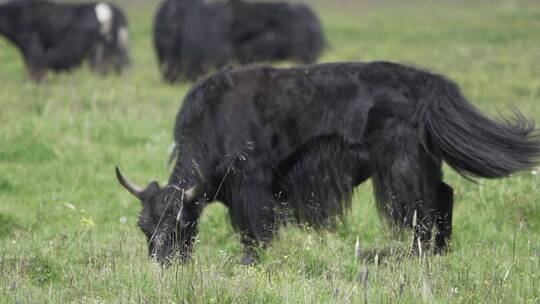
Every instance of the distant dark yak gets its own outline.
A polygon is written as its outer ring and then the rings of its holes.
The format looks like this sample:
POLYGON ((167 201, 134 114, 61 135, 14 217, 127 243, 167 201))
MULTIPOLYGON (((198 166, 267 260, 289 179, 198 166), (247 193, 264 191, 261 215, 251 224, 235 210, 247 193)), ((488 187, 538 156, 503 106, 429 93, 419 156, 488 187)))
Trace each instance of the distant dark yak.
POLYGON ((270 3, 259 2, 251 3, 235 0, 224 2, 207 2, 203 0, 165 0, 159 9, 154 22, 154 44, 163 78, 170 83, 186 78, 192 81, 214 69, 220 68, 228 63, 238 63, 242 64, 260 61, 268 61, 290 59, 305 63, 314 63, 323 51, 325 43, 319 20, 310 8, 302 4, 292 4, 276 2, 270 3))
POLYGON ((72 4, 62 4, 45 1, 24 0, 22 1, 13 1, 0 5, 0 33, 19 48, 25 61, 30 78, 38 82, 44 79, 48 70, 59 71, 69 70, 81 64, 85 59, 89 59, 92 70, 101 73, 106 73, 113 69, 118 73, 129 63, 128 52, 128 31, 126 19, 121 11, 116 6, 102 2, 98 3, 72 4))
POLYGON ((120 183, 143 202, 139 225, 147 236, 150 254, 160 261, 167 261, 177 250, 182 260, 189 258, 193 242, 196 236, 199 217, 207 203, 217 200, 227 205, 233 226, 239 232, 246 251, 243 263, 253 263, 256 258, 254 248, 268 244, 278 230, 278 226, 287 215, 297 223, 318 227, 328 226, 349 207, 353 188, 371 177, 374 187, 379 211, 398 227, 414 227, 413 253, 426 252, 445 253, 452 227, 453 189, 443 181, 441 168, 443 161, 465 177, 499 178, 537 165, 540 154, 540 139, 534 133, 534 125, 516 111, 514 118, 498 121, 487 118, 463 97, 458 86, 443 76, 414 68, 386 62, 367 63, 336 63, 285 69, 250 67, 222 71, 198 83, 188 94, 177 116, 174 133, 177 149, 175 167, 165 188, 153 181, 145 188, 138 187, 116 171, 120 183), (431 245, 432 230, 436 231, 434 241, 431 245))
POLYGON ((301 4, 294 4, 275 2, 258 2, 250 3, 237 0, 230 0, 230 5, 233 11, 232 38, 234 57, 238 62, 243 64, 261 61, 291 59, 305 64, 314 63, 321 54, 326 44, 318 18, 308 6, 301 4))

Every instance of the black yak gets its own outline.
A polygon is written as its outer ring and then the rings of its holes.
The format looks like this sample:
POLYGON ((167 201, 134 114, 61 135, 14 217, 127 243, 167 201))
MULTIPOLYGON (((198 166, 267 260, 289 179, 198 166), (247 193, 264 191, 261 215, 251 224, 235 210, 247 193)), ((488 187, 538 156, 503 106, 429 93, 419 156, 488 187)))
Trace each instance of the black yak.
POLYGON ((534 134, 534 125, 517 112, 514 120, 495 121, 483 115, 463 97, 458 86, 443 76, 414 68, 387 62, 366 63, 335 63, 284 69, 261 67, 247 67, 222 71, 195 85, 186 97, 176 119, 174 134, 177 149, 175 166, 167 184, 162 188, 156 181, 143 189, 125 179, 117 169, 117 178, 126 188, 144 203, 139 225, 147 235, 150 254, 160 261, 166 261, 177 250, 183 260, 188 259, 197 230, 198 219, 206 204, 215 200, 223 202, 228 208, 232 225, 239 232, 246 251, 243 263, 253 263, 256 257, 254 250, 257 246, 266 246, 278 230, 278 225, 288 212, 298 223, 321 227, 330 224, 348 208, 353 188, 371 177, 374 187, 379 211, 398 227, 414 227, 413 254, 433 247, 435 253, 445 253, 452 227, 453 189, 443 181, 441 166, 443 161, 466 177, 499 178, 537 165, 540 154, 540 138, 534 134), (434 228, 436 232, 433 245, 431 239, 434 228))
POLYGON ((156 15, 154 23, 154 43, 161 72, 164 79, 170 83, 186 78, 192 81, 212 70, 219 68, 229 63, 246 63, 290 59, 305 63, 314 63, 323 51, 325 42, 319 20, 310 8, 302 4, 247 2, 233 0, 226 2, 207 2, 203 0, 165 0, 161 5, 156 15))
POLYGON ((26 64, 29 75, 32 80, 39 82, 44 79, 48 70, 59 71, 69 70, 81 64, 83 60, 88 59, 93 70, 100 73, 106 73, 113 69, 118 73, 129 63, 128 48, 128 31, 126 19, 118 7, 107 3, 62 4, 45 1, 26 0, 10 2, 0 5, 0 33, 20 49, 26 64))

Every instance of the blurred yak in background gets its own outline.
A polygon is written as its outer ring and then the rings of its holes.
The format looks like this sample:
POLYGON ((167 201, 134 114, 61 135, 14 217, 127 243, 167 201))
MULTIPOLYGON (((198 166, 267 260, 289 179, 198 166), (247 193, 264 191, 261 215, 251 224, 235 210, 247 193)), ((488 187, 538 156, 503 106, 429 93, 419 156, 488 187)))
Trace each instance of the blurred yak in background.
POLYGON ((230 0, 233 12, 232 37, 235 59, 242 64, 260 61, 291 59, 305 64, 314 63, 321 54, 326 44, 323 35, 320 23, 317 17, 309 7, 300 4, 276 3, 266 3, 262 2, 250 3, 234 0, 230 0))
POLYGON ((143 202, 139 224, 148 238, 149 254, 164 263, 178 251, 182 260, 188 259, 196 236, 199 218, 206 204, 215 200, 223 202, 228 208, 232 225, 240 233, 246 252, 243 263, 250 264, 256 260, 255 248, 266 246, 277 232, 279 224, 290 213, 297 223, 318 227, 329 226, 350 206, 352 189, 371 177, 374 187, 379 211, 398 227, 414 228, 413 254, 420 254, 433 248, 436 253, 446 252, 452 229, 453 189, 443 181, 442 167, 443 161, 466 177, 498 178, 536 166, 540 156, 540 138, 534 133, 534 125, 516 111, 514 118, 498 121, 487 118, 465 99, 456 84, 442 76, 414 68, 386 62, 367 63, 335 63, 285 69, 262 67, 247 67, 222 71, 196 84, 187 95, 177 116, 174 134, 176 145, 176 163, 167 185, 163 187, 154 181, 144 189, 127 180, 117 168, 117 176, 121 184, 143 202), (431 241, 434 228, 436 232, 433 246, 431 241))
POLYGON ((202 0, 165 0, 160 7, 155 18, 154 27, 154 44, 161 72, 165 81, 172 83, 178 81, 182 76, 193 81, 210 70, 224 66, 231 59, 233 52, 233 47, 230 41, 232 18, 232 13, 228 2, 207 3, 202 0))
POLYGON ((304 63, 314 63, 325 48, 325 42, 319 20, 310 8, 301 4, 275 3, 248 3, 237 0, 231 0, 227 2, 207 2, 203 0, 165 0, 159 9, 155 19, 154 30, 154 43, 162 75, 165 80, 172 83, 184 77, 192 81, 214 69, 218 69, 228 63, 237 63, 244 64, 254 62, 290 59, 304 63))
POLYGON ((82 60, 89 59, 91 67, 95 72, 106 73, 113 69, 118 73, 129 64, 128 49, 128 31, 126 19, 122 12, 116 7, 108 3, 61 4, 45 1, 26 0, 10 2, 0 5, 0 33, 19 48, 24 58, 30 78, 38 83, 44 79, 48 70, 59 71, 69 70, 81 64, 82 60))

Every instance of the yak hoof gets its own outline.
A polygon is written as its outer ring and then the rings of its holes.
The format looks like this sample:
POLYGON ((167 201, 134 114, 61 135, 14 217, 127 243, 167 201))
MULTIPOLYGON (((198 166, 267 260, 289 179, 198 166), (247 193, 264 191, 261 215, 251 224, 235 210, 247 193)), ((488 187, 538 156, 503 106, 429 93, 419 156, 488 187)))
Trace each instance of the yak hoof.
POLYGON ((442 246, 435 246, 434 250, 434 254, 437 255, 443 255, 447 254, 450 250, 448 245, 446 244, 442 246))
POLYGON ((241 261, 241 265, 246 266, 254 266, 258 261, 257 257, 255 253, 246 253, 242 259, 241 261))

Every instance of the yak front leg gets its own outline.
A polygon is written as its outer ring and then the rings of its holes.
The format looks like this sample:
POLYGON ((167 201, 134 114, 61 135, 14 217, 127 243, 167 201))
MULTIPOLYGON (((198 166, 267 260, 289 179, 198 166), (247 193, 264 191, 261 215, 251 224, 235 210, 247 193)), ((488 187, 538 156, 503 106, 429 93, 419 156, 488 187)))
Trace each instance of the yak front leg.
POLYGON ((251 265, 256 263, 258 259, 257 250, 259 247, 266 248, 278 230, 277 219, 277 213, 275 210, 275 202, 271 184, 271 176, 260 172, 255 172, 252 174, 242 174, 241 178, 231 186, 235 188, 234 194, 229 203, 231 221, 236 230, 240 232, 241 240, 245 250, 245 255, 241 263, 244 265, 251 265))
POLYGON ((177 222, 177 234, 178 248, 180 255, 180 260, 183 262, 188 261, 191 257, 193 246, 198 234, 199 219, 203 209, 204 202, 195 201, 189 204, 185 204, 180 214, 179 222, 177 222))
POLYGON ((47 63, 44 55, 45 51, 41 42, 37 34, 32 34, 22 40, 22 50, 24 57, 29 77, 33 82, 40 83, 45 80, 47 63))

